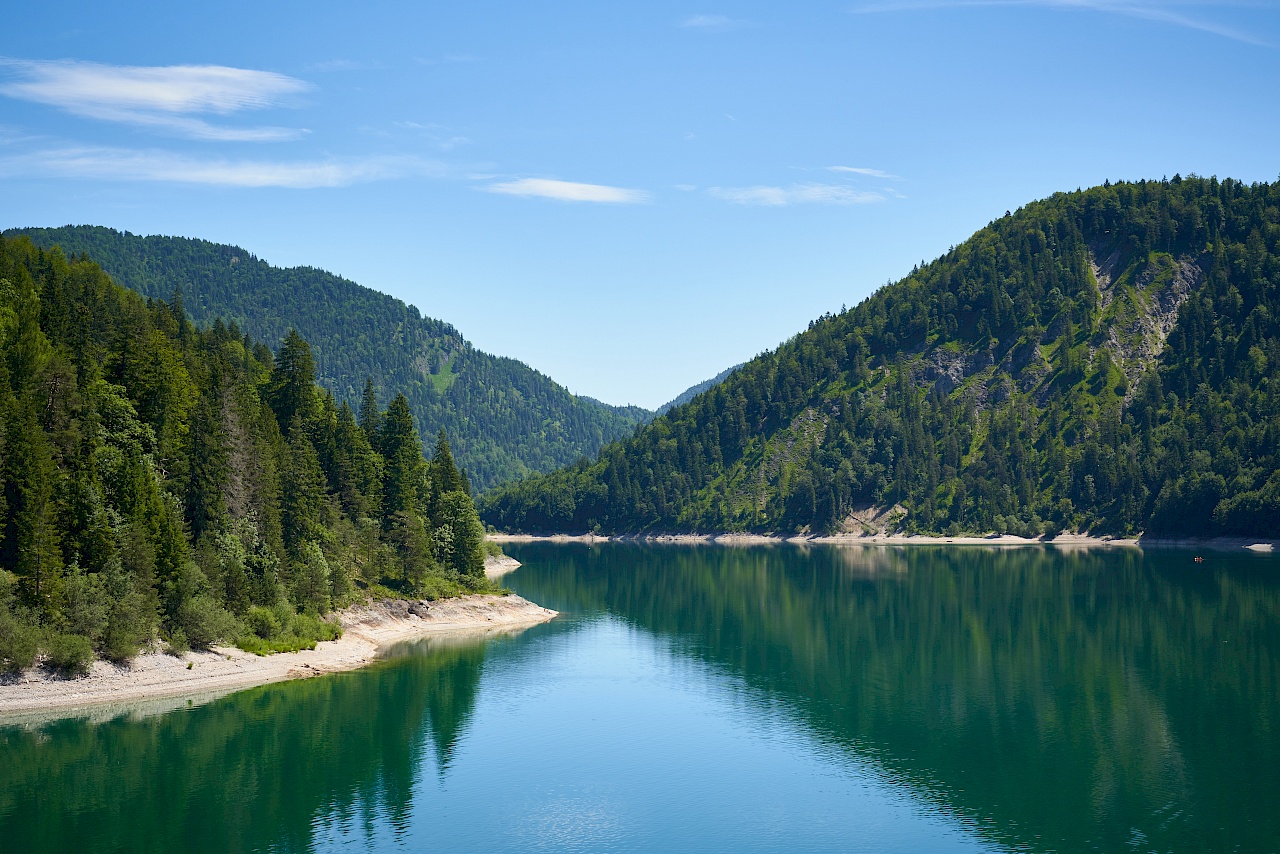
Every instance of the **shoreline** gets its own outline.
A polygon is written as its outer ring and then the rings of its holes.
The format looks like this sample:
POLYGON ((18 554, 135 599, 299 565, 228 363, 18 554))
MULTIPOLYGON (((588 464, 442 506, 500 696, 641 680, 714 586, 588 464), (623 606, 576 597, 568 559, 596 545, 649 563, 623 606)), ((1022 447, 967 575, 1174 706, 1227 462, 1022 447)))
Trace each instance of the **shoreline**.
MULTIPOLYGON (((149 714, 167 711, 261 685, 357 669, 376 661, 390 646, 427 637, 464 639, 512 634, 552 619, 559 614, 515 595, 476 594, 438 601, 388 600, 366 603, 337 612, 344 631, 339 640, 319 642, 314 650, 258 656, 233 647, 218 646, 177 656, 163 652, 144 653, 121 665, 96 659, 87 676, 64 679, 38 667, 0 683, 0 725, 32 725, 55 719, 83 716, 105 721, 123 714, 149 714)), ((509 558, 486 564, 486 576, 493 578, 515 569, 520 564, 509 558)))
POLYGON ((1184 538, 1119 538, 1081 534, 1064 534, 1048 539, 1043 537, 1029 538, 1008 534, 940 536, 893 534, 860 535, 850 534, 814 536, 784 536, 744 533, 696 534, 626 534, 622 535, 570 534, 541 535, 489 533, 487 539, 499 543, 531 543, 535 542, 580 543, 627 542, 653 544, 767 545, 785 544, 800 545, 905 545, 928 546, 956 545, 1013 547, 1024 546, 1050 546, 1058 548, 1196 548, 1217 551, 1247 550, 1258 553, 1280 552, 1280 540, 1251 537, 1184 538))

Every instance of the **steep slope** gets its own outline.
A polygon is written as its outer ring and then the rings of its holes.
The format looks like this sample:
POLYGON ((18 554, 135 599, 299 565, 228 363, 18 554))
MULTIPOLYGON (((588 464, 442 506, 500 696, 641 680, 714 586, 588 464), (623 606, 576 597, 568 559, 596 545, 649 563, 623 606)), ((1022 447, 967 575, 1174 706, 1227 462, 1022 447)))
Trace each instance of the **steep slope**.
POLYGON ((742 365, 741 363, 725 370, 714 377, 696 384, 687 389, 668 402, 662 405, 655 411, 657 415, 664 415, 672 409, 689 402, 695 397, 720 384, 742 365))
POLYGON ((148 299, 115 284, 98 265, 36 248, 28 239, 0 239, 0 672, 29 668, 38 644, 61 669, 82 670, 94 651, 116 660, 130 657, 161 633, 173 649, 231 638, 252 651, 298 647, 333 635, 315 616, 352 600, 356 586, 383 585, 432 596, 485 588, 483 528, 443 435, 428 463, 404 398, 397 395, 385 412, 363 411, 361 422, 316 386, 310 348, 292 332, 275 355, 222 323, 199 331, 178 307, 148 299))
POLYGON ((574 395, 539 372, 514 359, 492 356, 474 349, 451 324, 421 316, 415 307, 317 268, 276 268, 238 247, 184 238, 136 235, 101 227, 68 227, 52 229, 12 229, 5 234, 26 234, 40 247, 60 246, 68 255, 84 254, 102 266, 116 281, 150 298, 170 300, 179 289, 187 316, 204 327, 218 318, 235 323, 255 339, 278 343, 292 327, 314 347, 318 381, 340 401, 358 405, 366 378, 371 378, 383 403, 398 393, 407 396, 421 435, 432 436, 443 427, 453 440, 458 461, 478 488, 567 465, 631 431, 650 414, 635 407, 614 407, 574 395))
POLYGON ((481 501, 485 521, 510 530, 857 532, 888 527, 922 532, 999 531, 1028 534, 1069 529, 1099 533, 1280 534, 1280 186, 1177 177, 1170 181, 1125 183, 1051 197, 1004 216, 937 260, 841 314, 818 319, 807 331, 746 364, 723 383, 603 451, 597 461, 496 490, 481 501))

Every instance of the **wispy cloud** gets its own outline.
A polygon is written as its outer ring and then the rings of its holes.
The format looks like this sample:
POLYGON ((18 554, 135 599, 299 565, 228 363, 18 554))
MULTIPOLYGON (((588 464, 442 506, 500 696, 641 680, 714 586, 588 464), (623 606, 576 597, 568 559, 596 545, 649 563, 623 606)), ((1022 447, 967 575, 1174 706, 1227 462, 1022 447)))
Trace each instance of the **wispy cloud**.
POLYGON ((833 172, 847 174, 853 174, 884 179, 898 179, 899 176, 878 169, 862 167, 840 166, 828 166, 826 169, 833 172))
POLYGON ((885 200, 885 195, 879 192, 862 191, 845 185, 811 183, 787 186, 758 186, 735 188, 713 187, 707 190, 712 196, 741 205, 766 206, 786 206, 800 204, 826 204, 845 205, 874 203, 885 200))
POLYGON ((431 142, 443 151, 449 151, 459 146, 471 144, 472 140, 464 135, 455 133, 448 127, 440 124, 430 123, 425 124, 409 120, 392 122, 395 127, 414 132, 431 142))
POLYGON ((192 157, 164 151, 70 146, 59 148, 0 157, 0 177, 55 177, 126 181, 160 182, 246 188, 280 188, 303 189, 338 187, 381 180, 411 177, 444 177, 449 170, 441 164, 413 157, 387 156, 297 161, 283 161, 192 157))
POLYGON ((1185 13, 1187 9, 1206 9, 1212 7, 1256 5, 1240 0, 1228 0, 1217 2, 1213 0, 881 0, 852 8, 852 13, 863 14, 950 8, 1007 6, 1012 7, 1039 7, 1063 10, 1091 11, 1159 22, 1206 32, 1250 44, 1270 47, 1271 43, 1250 32, 1185 13))
POLYGON ((741 25, 741 23, 723 15, 699 14, 687 17, 679 22, 680 27, 690 29, 715 32, 728 30, 741 25))
POLYGON ((309 64, 305 67, 307 71, 318 72, 336 72, 376 70, 386 68, 382 62, 370 62, 347 59, 332 59, 309 64))
POLYGON ((219 66, 119 66, 72 60, 45 61, 0 58, 1 95, 53 106, 82 117, 131 124, 200 139, 224 141, 275 141, 295 138, 306 132, 300 129, 273 127, 238 128, 211 124, 199 115, 224 115, 279 105, 287 98, 311 88, 305 81, 272 72, 219 66))
POLYGON ((469 54, 451 53, 436 57, 416 57, 414 61, 420 64, 426 66, 481 62, 481 57, 469 54))
POLYGON ((649 194, 643 191, 603 185, 547 179, 527 178, 491 184, 484 188, 491 192, 521 196, 549 198, 564 201, 608 203, 641 203, 649 200, 649 194))

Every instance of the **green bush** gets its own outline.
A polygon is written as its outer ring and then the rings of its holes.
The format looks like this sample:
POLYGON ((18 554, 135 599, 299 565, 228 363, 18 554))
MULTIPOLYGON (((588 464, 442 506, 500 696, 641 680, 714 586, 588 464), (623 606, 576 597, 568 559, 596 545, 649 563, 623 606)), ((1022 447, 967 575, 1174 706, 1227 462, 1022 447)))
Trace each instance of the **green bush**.
POLYGON ((269 640, 280 634, 282 627, 279 619, 271 609, 260 606, 254 606, 245 614, 244 623, 246 632, 262 640, 269 640))
POLYGON ((302 543, 300 550, 300 559, 294 567, 293 601, 298 603, 304 610, 316 613, 323 613, 329 610, 331 602, 331 568, 318 544, 313 541, 302 543))
POLYGON ((167 652, 172 655, 178 656, 190 650, 190 643, 185 633, 181 628, 171 630, 164 639, 167 645, 167 652))
POLYGON ((235 618, 218 604, 214 598, 207 594, 199 594, 181 603, 176 614, 173 635, 182 632, 192 648, 203 649, 218 641, 232 638, 235 634, 236 628, 235 618))
POLYGON ((23 622, 0 605, 0 670, 10 673, 18 673, 33 666, 38 651, 37 630, 23 622))
POLYGON ((246 630, 237 641, 237 645, 244 650, 258 655, 314 649, 318 642, 333 640, 342 635, 341 625, 335 620, 325 620, 315 615, 306 613, 289 615, 284 621, 271 609, 255 607, 245 617, 246 630))
POLYGON ((314 615, 303 613, 294 616, 289 627, 290 634, 297 637, 317 641, 333 641, 342 635, 341 625, 335 620, 324 620, 314 615))
POLYGON ((67 676, 77 676, 87 674, 94 659, 93 645, 87 636, 73 634, 53 634, 46 643, 47 665, 67 676))
POLYGON ((133 577, 117 562, 113 562, 102 574, 103 588, 110 602, 105 629, 101 643, 101 653, 112 661, 123 661, 132 657, 154 638, 159 624, 159 618, 155 591, 139 578, 133 577))

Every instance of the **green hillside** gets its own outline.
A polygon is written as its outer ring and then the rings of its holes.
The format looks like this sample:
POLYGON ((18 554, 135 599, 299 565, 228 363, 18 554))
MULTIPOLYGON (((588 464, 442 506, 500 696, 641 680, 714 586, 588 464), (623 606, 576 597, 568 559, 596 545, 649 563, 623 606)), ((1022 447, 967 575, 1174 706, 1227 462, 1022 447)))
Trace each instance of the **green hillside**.
POLYGON ((26 239, 0 239, 0 671, 24 670, 42 648, 53 667, 82 671, 94 652, 116 660, 128 658, 160 634, 174 650, 230 638, 257 652, 312 645, 337 630, 318 616, 378 586, 429 596, 486 588, 481 524, 442 433, 431 461, 425 460, 406 400, 398 395, 384 411, 365 406, 359 416, 316 386, 311 350, 299 335, 290 332, 276 354, 220 321, 201 331, 174 305, 144 299, 114 283, 96 264, 40 250, 26 239))
POLYGON ((598 459, 493 491, 481 501, 482 518, 502 529, 530 531, 678 531, 857 532, 885 529, 941 533, 1002 531, 1029 535, 1066 529, 1117 534, 1280 535, 1280 185, 1176 177, 1171 180, 1116 184, 1052 196, 998 219, 959 246, 841 314, 824 316, 774 351, 752 360, 714 388, 601 452, 598 459))
POLYGON ((101 227, 68 227, 52 229, 13 229, 5 234, 25 233, 40 247, 60 246, 67 254, 84 254, 101 265, 117 282, 150 298, 170 300, 179 289, 187 315, 199 325, 208 326, 217 318, 234 323, 256 339, 276 343, 294 328, 313 346, 318 381, 341 402, 358 403, 368 377, 383 401, 402 393, 409 400, 419 432, 430 437, 442 428, 451 436, 458 462, 478 489, 566 465, 585 455, 593 457, 606 442, 628 435, 651 414, 637 407, 614 407, 575 395, 518 360, 493 356, 474 349, 451 324, 421 316, 415 306, 312 267, 277 268, 237 247, 184 238, 136 235, 101 227))
POLYGON ((666 403, 658 407, 654 412, 658 415, 664 415, 672 409, 687 403, 697 396, 719 384, 739 368, 742 364, 738 364, 723 371, 711 379, 705 380, 690 387, 666 403))

